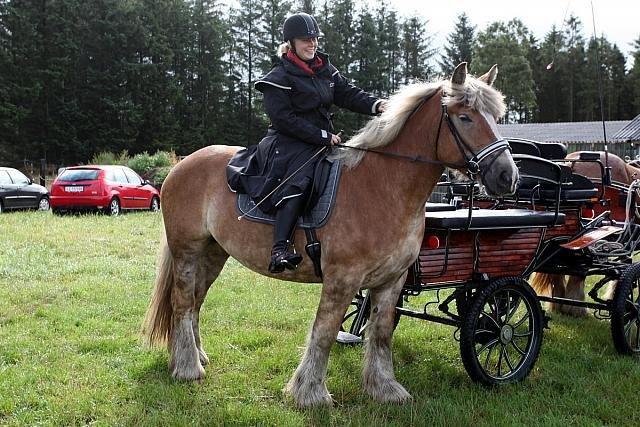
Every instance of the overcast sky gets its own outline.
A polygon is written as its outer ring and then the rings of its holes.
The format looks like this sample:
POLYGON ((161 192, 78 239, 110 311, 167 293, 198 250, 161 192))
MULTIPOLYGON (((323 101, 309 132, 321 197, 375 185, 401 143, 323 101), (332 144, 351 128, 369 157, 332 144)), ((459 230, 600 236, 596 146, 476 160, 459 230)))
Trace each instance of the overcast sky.
MULTIPOLYGON (((539 40, 555 25, 560 28, 567 10, 567 18, 571 13, 582 21, 584 38, 592 37, 593 27, 591 11, 591 2, 586 0, 414 0, 387 0, 403 16, 419 14, 429 21, 427 25, 428 31, 435 35, 434 47, 440 47, 445 44, 447 35, 452 32, 458 15, 466 11, 472 24, 477 26, 477 30, 481 31, 490 23, 496 21, 507 21, 515 17, 520 18, 539 40)), ((596 30, 599 36, 603 34, 611 43, 616 43, 628 59, 632 50, 631 43, 640 37, 640 0, 593 0, 596 30)))

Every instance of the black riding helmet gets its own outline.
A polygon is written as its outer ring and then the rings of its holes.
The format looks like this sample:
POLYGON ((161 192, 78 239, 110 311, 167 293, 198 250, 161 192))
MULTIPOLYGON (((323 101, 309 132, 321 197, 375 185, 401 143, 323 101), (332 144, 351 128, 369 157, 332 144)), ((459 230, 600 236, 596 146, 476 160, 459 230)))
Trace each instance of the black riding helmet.
POLYGON ((323 36, 314 17, 306 13, 301 12, 290 16, 285 21, 283 27, 283 41, 290 41, 296 38, 319 37, 323 36))

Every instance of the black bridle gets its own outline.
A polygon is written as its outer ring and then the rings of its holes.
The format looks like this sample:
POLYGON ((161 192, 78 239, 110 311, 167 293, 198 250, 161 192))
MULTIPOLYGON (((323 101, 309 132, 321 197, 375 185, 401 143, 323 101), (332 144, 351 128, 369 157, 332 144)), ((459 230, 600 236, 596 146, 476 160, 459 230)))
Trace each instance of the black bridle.
MULTIPOLYGON (((443 122, 446 122, 451 133, 462 156, 465 160, 464 163, 449 163, 438 160, 426 159, 419 155, 413 156, 396 153, 345 145, 338 145, 336 147, 374 153, 415 163, 422 163, 439 165, 451 168, 458 169, 463 168, 467 170, 467 174, 472 178, 479 176, 484 178, 484 172, 489 169, 503 151, 507 150, 511 151, 511 147, 506 139, 502 138, 495 140, 477 152, 474 152, 473 148, 467 144, 461 136, 448 113, 446 104, 442 104, 441 115, 439 122, 435 145, 437 155, 442 125, 443 122), (480 164, 484 159, 495 154, 494 158, 484 170, 480 168, 480 164)), ((425 103, 423 102, 414 110, 413 114, 425 103)))

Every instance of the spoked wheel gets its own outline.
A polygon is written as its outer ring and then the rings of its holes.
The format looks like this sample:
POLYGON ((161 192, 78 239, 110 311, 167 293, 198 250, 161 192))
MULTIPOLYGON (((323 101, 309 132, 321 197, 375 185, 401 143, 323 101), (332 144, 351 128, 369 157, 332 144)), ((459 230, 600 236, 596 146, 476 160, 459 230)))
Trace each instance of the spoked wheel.
POLYGON ((486 385, 495 385, 520 381, 529 374, 539 354, 543 333, 543 313, 536 295, 527 282, 519 278, 507 277, 495 280, 485 287, 478 290, 469 307, 462 318, 462 324, 460 334, 460 348, 462 360, 466 370, 473 380, 486 385))
POLYGON ((633 264, 624 271, 616 287, 611 305, 611 328, 614 345, 619 354, 640 355, 640 264, 633 264))
MULTIPOLYGON (((371 303, 368 291, 359 291, 355 297, 346 313, 336 341, 341 344, 353 345, 362 343, 365 335, 365 330, 370 314, 371 303)), ((394 319, 394 330, 397 326, 400 319, 400 314, 396 312, 394 319)), ((396 307, 402 307, 403 303, 402 293, 397 303, 396 307)))

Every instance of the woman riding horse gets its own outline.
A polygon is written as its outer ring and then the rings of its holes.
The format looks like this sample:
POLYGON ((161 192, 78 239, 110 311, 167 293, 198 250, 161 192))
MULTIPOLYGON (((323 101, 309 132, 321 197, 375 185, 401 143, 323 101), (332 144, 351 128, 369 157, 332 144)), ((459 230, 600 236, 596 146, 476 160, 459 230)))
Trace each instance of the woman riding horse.
MULTIPOLYGON (((391 346, 396 305, 409 268, 418 256, 424 235, 424 205, 446 166, 475 172, 491 196, 514 193, 519 176, 505 140, 500 137, 496 122, 505 112, 503 96, 492 87, 497 71, 495 66, 481 78, 468 77, 464 63, 457 66, 450 80, 409 86, 393 96, 383 114, 371 120, 363 130, 345 145, 359 150, 344 149, 343 168, 331 218, 316 234, 323 245, 321 264, 323 274, 320 301, 301 362, 284 390, 300 406, 331 404, 332 400, 325 383, 329 355, 347 309, 359 289, 369 289, 371 305, 363 367, 363 387, 374 399, 384 402, 406 402, 412 397, 396 379, 393 367, 391 346)), ((236 195, 227 188, 226 165, 241 147, 213 145, 193 153, 174 167, 163 183, 162 193, 165 234, 153 294, 145 319, 144 330, 149 343, 168 344, 170 373, 177 380, 195 380, 204 377, 204 366, 209 362, 200 334, 199 314, 209 288, 219 275, 228 257, 261 274, 272 276, 264 262, 270 251, 273 232, 269 224, 237 220, 236 195)), ((315 284, 318 280, 311 263, 303 263, 296 269, 279 273, 285 280, 315 284)))
POLYGON ((329 61, 326 55, 317 51, 320 30, 314 17, 305 13, 298 13, 286 19, 283 26, 283 38, 285 42, 278 49, 279 58, 271 71, 256 82, 255 87, 264 94, 264 105, 271 122, 267 135, 259 144, 238 152, 231 161, 228 168, 228 182, 231 190, 249 194, 264 212, 275 212, 274 236, 269 269, 270 273, 281 273, 285 268, 294 270, 302 260, 302 255, 290 251, 291 238, 297 221, 306 204, 316 163, 323 158, 316 154, 324 147, 340 144, 342 138, 334 133, 329 110, 332 104, 347 108, 355 112, 372 115, 384 111, 385 102, 350 84, 329 61))

